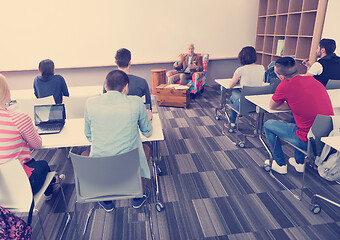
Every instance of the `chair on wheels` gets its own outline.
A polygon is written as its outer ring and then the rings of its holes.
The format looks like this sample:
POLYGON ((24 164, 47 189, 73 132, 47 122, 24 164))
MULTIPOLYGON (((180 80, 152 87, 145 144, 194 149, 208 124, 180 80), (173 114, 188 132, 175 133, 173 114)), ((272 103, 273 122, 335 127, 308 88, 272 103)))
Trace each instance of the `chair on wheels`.
MULTIPOLYGON (((236 131, 239 131, 239 117, 251 114, 256 114, 256 105, 249 101, 245 98, 247 96, 254 95, 269 94, 273 92, 273 88, 272 84, 267 86, 252 87, 250 86, 243 86, 243 87, 241 91, 241 96, 239 100, 240 101, 239 106, 239 110, 235 109, 233 105, 230 103, 225 105, 225 114, 228 122, 230 123, 230 119, 229 114, 227 110, 227 107, 229 110, 233 110, 237 113, 236 122, 236 131)), ((235 144, 242 148, 246 147, 245 146, 245 139, 247 134, 242 134, 243 138, 240 142, 236 143, 235 141, 235 144)), ((230 133, 236 132, 234 128, 229 128, 226 130, 230 133)), ((222 130, 222 134, 227 135, 226 131, 222 130)), ((253 135, 257 134, 256 130, 253 135)), ((249 133, 248 136, 250 136, 249 133)))
POLYGON ((89 219, 94 209, 94 207, 89 211, 81 238, 79 237, 78 222, 77 203, 86 203, 102 201, 107 201, 139 197, 143 196, 138 148, 136 148, 128 152, 114 156, 104 157, 91 157, 81 156, 70 152, 70 156, 72 163, 74 172, 76 192, 75 212, 76 222, 76 228, 78 239, 82 239, 85 234, 89 219))
MULTIPOLYGON (((43 226, 40 216, 39 211, 36 207, 37 203, 41 200, 45 191, 55 176, 58 176, 56 172, 49 172, 47 175, 44 183, 40 190, 34 195, 33 195, 30 183, 26 173, 19 160, 16 160, 0 165, 0 205, 15 213, 29 213, 33 199, 34 199, 33 213, 37 212, 38 217, 44 239, 46 239, 46 237, 43 226)), ((61 239, 67 226, 70 221, 70 214, 66 209, 67 219, 64 229, 60 237, 61 239)), ((60 186, 65 206, 67 208, 66 198, 63 191, 62 186, 60 186)))
MULTIPOLYGON (((331 116, 317 115, 310 130, 308 134, 308 141, 307 150, 303 150, 297 147, 291 143, 283 139, 279 139, 282 141, 297 149, 305 155, 305 164, 307 159, 314 160, 316 156, 320 156, 324 143, 321 142, 321 137, 328 136, 332 129, 332 121, 331 116)), ((302 183, 300 189, 300 195, 295 194, 275 176, 270 168, 271 164, 270 160, 266 160, 264 166, 265 170, 270 172, 270 176, 274 178, 284 189, 288 191, 297 199, 301 201, 303 196, 303 189, 305 185, 305 168, 302 174, 302 183)), ((314 204, 314 199, 317 197, 321 198, 329 202, 334 204, 334 202, 319 195, 314 194, 311 201, 311 207, 312 205, 311 211, 316 214, 322 210, 318 204, 314 204)), ((275 151, 276 142, 278 138, 277 136, 276 139, 273 152, 275 151)), ((271 153, 271 161, 273 161, 273 156, 271 153)))
POLYGON ((326 85, 326 89, 328 90, 333 89, 340 89, 340 80, 329 80, 326 85))
MULTIPOLYGON (((187 85, 189 84, 191 85, 190 92, 190 93, 195 94, 199 92, 203 92, 206 81, 206 77, 207 73, 209 58, 209 54, 205 53, 198 53, 196 54, 202 57, 203 71, 201 72, 196 72, 192 75, 192 79, 187 81, 187 85)), ((173 75, 179 73, 177 70, 171 70, 166 73, 168 79, 173 75)), ((186 55, 182 53, 183 54, 179 54, 179 59, 182 59, 183 55, 186 55)), ((179 81, 175 84, 180 84, 180 81, 179 81)), ((178 65, 180 62, 179 60, 178 65)))

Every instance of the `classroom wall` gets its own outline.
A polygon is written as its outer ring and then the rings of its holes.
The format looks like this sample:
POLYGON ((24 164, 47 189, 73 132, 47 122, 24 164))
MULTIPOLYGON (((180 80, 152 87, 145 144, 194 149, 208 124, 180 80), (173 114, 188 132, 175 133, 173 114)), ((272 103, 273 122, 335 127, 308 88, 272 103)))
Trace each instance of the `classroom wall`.
MULTIPOLYGON (((59 74, 63 76, 69 86, 75 86, 98 85, 102 84, 108 72, 117 68, 113 66, 111 67, 101 67, 83 68, 61 69, 56 69, 56 74, 59 74)), ((214 80, 220 78, 231 78, 235 69, 240 65, 237 59, 225 59, 221 60, 209 60, 207 79, 206 85, 214 84, 214 80)), ((16 71, 2 72, 7 78, 11 89, 27 89, 32 88, 34 77, 39 74, 37 70, 30 70, 26 71, 16 71)), ((168 63, 140 64, 131 66, 131 73, 142 77, 146 79, 151 90, 152 83, 151 78, 151 69, 156 69, 163 68, 169 70, 174 68, 172 66, 173 62, 168 63)))

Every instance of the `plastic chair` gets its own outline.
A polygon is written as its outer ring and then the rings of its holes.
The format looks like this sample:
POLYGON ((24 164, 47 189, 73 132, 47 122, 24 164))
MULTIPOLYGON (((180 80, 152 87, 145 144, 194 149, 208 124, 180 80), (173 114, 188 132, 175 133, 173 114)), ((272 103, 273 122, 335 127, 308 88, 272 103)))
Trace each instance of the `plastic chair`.
MULTIPOLYGON (((323 147, 324 143, 322 143, 320 139, 328 135, 332 129, 332 123, 331 116, 317 115, 309 132, 308 136, 308 141, 307 150, 303 150, 297 147, 291 143, 283 139, 279 140, 288 144, 301 152, 305 155, 305 165, 307 160, 314 160, 316 156, 320 155, 323 147)), ((270 176, 276 180, 283 188, 289 192, 297 199, 301 201, 303 196, 303 190, 305 183, 305 168, 302 174, 302 183, 300 189, 300 195, 295 194, 274 175, 270 167, 273 160, 273 155, 271 154, 271 160, 266 160, 264 167, 266 171, 270 171, 270 176)), ((313 195, 311 202, 312 207, 311 210, 315 214, 321 211, 320 205, 314 204, 314 198, 318 197, 323 199, 331 203, 331 201, 319 195, 315 194, 313 195)), ((276 136, 273 153, 275 150, 276 142, 278 138, 276 136)))
MULTIPOLYGON (((190 93, 195 94, 198 92, 203 92, 206 81, 206 77, 207 73, 209 58, 209 54, 205 53, 195 53, 198 55, 202 57, 203 71, 204 72, 196 72, 192 75, 192 79, 187 81, 187 85, 190 84, 191 84, 190 93)), ((168 78, 175 74, 180 73, 176 70, 171 70, 166 73, 167 77, 168 78)), ((179 54, 178 58, 182 59, 183 55, 186 55, 182 53, 180 54, 179 54)), ((179 81, 175 84, 180 84, 180 81, 179 81)), ((180 62, 181 61, 177 62, 180 63, 180 62)))
POLYGON ((326 89, 328 90, 333 89, 340 89, 340 80, 329 80, 326 85, 326 89))
MULTIPOLYGON (((4 164, 0 165, 0 205, 15 213, 29 213, 31 206, 33 198, 34 200, 34 207, 33 212, 37 212, 38 217, 41 227, 44 239, 46 238, 42 222, 40 216, 39 211, 36 207, 37 203, 41 200, 45 191, 57 173, 55 172, 49 172, 47 175, 44 183, 40 190, 33 197, 31 186, 28 178, 26 173, 19 160, 14 160, 16 161, 11 161, 4 164)), ((70 215, 68 211, 66 211, 68 217, 64 229, 66 228, 70 220, 70 215)), ((67 207, 66 199, 61 185, 61 190, 63 197, 64 202, 66 207, 67 207)), ((63 234, 61 234, 61 238, 63 234)))
MULTIPOLYGON (((77 203, 84 203, 134 198, 143 196, 138 149, 137 148, 125 153, 107 157, 91 157, 81 156, 70 152, 70 156, 72 163, 74 172, 76 192, 75 212, 76 220, 77 236, 79 236, 78 225, 77 203)), ((83 233, 81 239, 84 237, 87 227, 89 219, 94 209, 93 207, 89 212, 86 221, 83 233)))
MULTIPOLYGON (((236 123, 236 131, 239 131, 239 117, 251 114, 256 113, 256 105, 249 101, 245 98, 247 96, 254 95, 269 94, 273 92, 273 88, 272 84, 267 86, 261 86, 257 87, 243 86, 243 87, 241 91, 241 96, 239 100, 240 101, 238 110, 234 108, 232 104, 226 104, 225 107, 226 108, 234 110, 237 114, 236 123)), ((234 143, 243 149, 245 146, 245 142, 246 134, 242 134, 243 138, 243 140, 238 143, 234 143)), ((230 124, 230 118, 227 110, 225 110, 227 120, 230 124)), ((231 133, 235 132, 234 128, 228 128, 228 132, 231 133)), ((226 136, 227 134, 223 129, 222 133, 226 136)), ((254 134, 257 134, 257 131, 254 131, 254 134)))

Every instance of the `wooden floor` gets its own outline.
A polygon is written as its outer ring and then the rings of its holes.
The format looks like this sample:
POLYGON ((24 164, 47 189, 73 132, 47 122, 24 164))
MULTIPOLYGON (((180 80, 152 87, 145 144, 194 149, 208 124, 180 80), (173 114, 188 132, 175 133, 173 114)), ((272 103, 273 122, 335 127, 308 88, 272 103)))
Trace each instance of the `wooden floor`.
MULTIPOLYGON (((220 103, 219 86, 207 86, 204 93, 193 99, 187 109, 167 107, 157 107, 162 121, 165 140, 159 144, 162 158, 159 164, 163 173, 160 177, 161 198, 165 207, 162 212, 156 212, 154 194, 151 195, 147 204, 138 210, 131 208, 131 200, 117 201, 115 210, 108 214, 96 204, 77 204, 80 217, 78 225, 81 229, 84 225, 86 216, 91 207, 95 205, 95 210, 90 220, 84 239, 98 240, 103 239, 175 239, 279 239, 340 239, 340 209, 320 201, 322 212, 316 215, 310 211, 310 199, 315 192, 340 202, 340 185, 321 179, 315 170, 308 168, 306 178, 307 186, 304 190, 304 199, 300 202, 275 181, 262 167, 268 155, 258 138, 247 138, 246 148, 241 149, 232 142, 237 138, 236 133, 225 136, 221 133, 223 129, 224 117, 215 121, 215 109, 220 103)), ((62 239, 77 239, 75 235, 75 220, 74 215, 75 189, 72 165, 65 149, 53 149, 34 151, 34 158, 48 160, 51 169, 67 175, 63 185, 72 221, 64 231, 62 239)), ((59 192, 52 200, 43 202, 40 211, 47 239, 60 239, 66 219, 64 205, 59 192)), ((297 189, 301 182, 301 175, 289 166, 287 175, 278 177, 293 191, 297 189)), ((37 217, 33 217, 33 239, 42 239, 42 233, 37 217)), ((251 126, 245 122, 249 119, 244 116, 241 120, 241 130, 252 131, 251 126)), ((290 115, 282 114, 278 116, 269 115, 265 117, 288 119, 290 115)), ((285 144, 284 151, 288 157, 294 151, 285 144)), ((82 148, 74 148, 74 152, 81 152, 82 148)), ((151 181, 148 188, 153 189, 154 185, 151 181)))

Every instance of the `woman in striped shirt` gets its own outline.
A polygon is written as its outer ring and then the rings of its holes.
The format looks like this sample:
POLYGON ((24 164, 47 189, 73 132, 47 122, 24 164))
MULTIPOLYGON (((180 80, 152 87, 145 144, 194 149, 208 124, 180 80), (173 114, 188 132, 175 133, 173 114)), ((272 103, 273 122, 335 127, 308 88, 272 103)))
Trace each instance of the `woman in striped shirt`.
MULTIPOLYGON (((0 165, 13 160, 19 159, 28 177, 31 184, 33 194, 39 191, 45 180, 46 176, 50 169, 46 161, 35 161, 31 156, 30 148, 34 149, 38 149, 42 146, 42 141, 35 128, 30 117, 26 114, 9 110, 6 109, 6 105, 11 101, 9 87, 6 78, 0 73, 0 165)), ((50 199, 52 196, 53 190, 57 188, 58 184, 54 187, 55 178, 45 192, 46 199, 50 199)))

